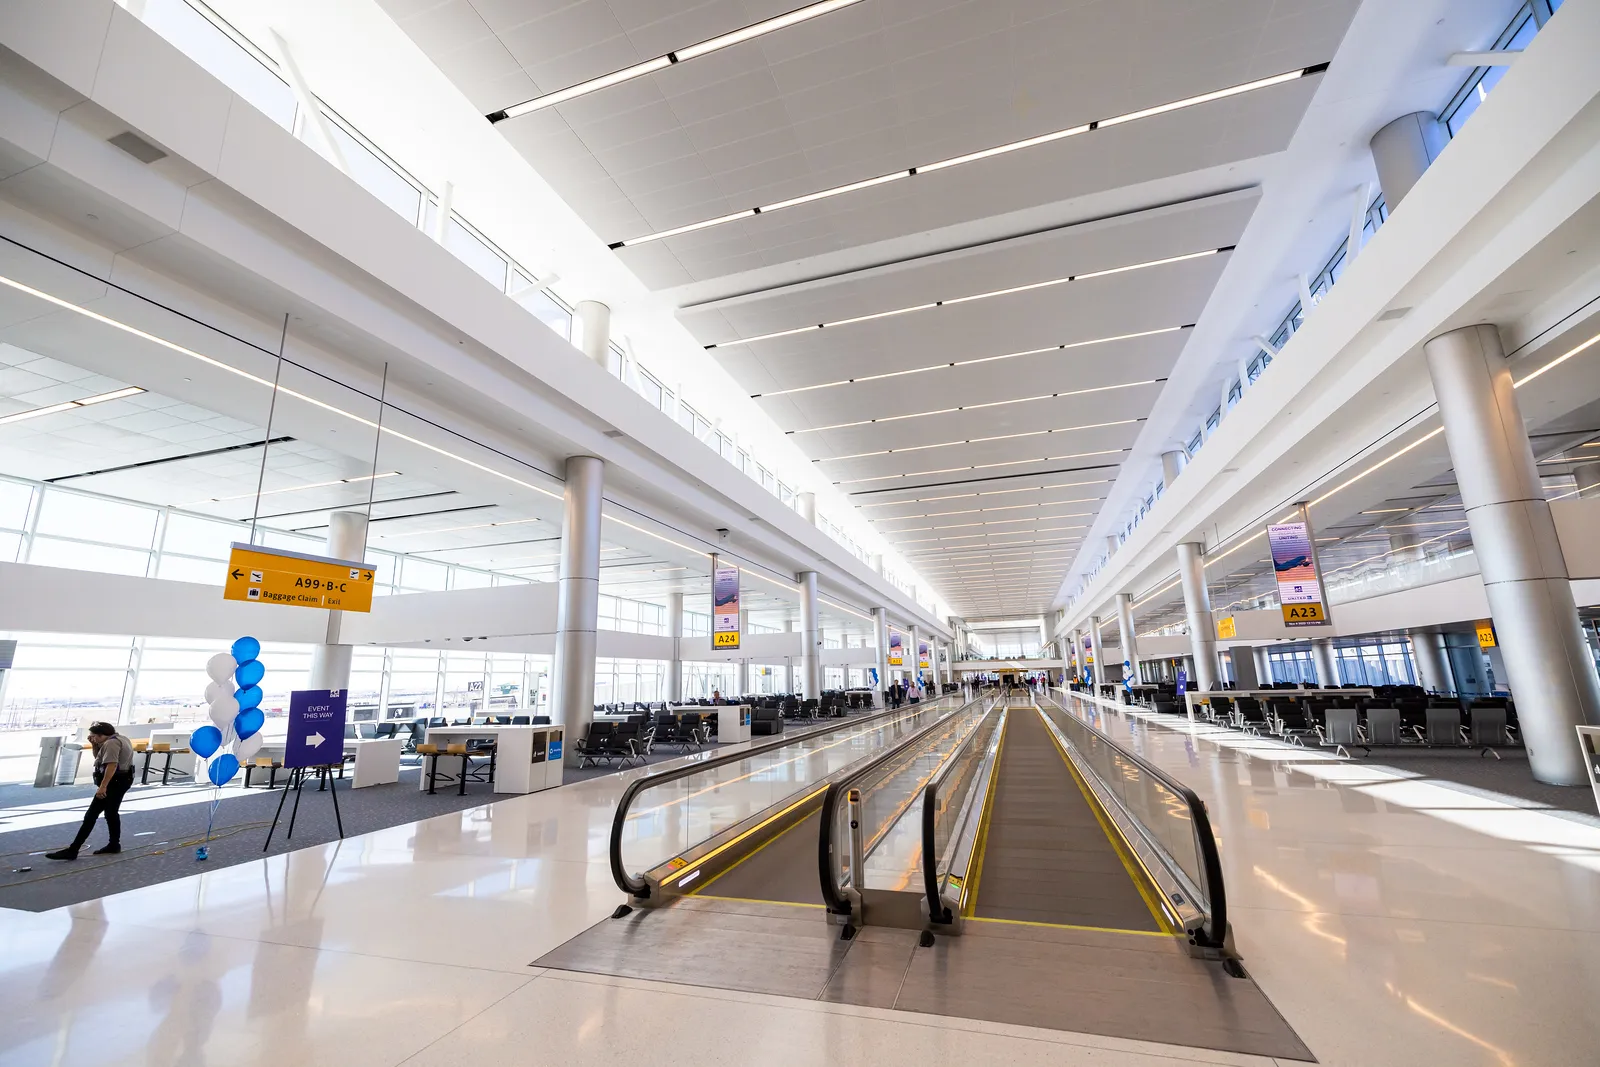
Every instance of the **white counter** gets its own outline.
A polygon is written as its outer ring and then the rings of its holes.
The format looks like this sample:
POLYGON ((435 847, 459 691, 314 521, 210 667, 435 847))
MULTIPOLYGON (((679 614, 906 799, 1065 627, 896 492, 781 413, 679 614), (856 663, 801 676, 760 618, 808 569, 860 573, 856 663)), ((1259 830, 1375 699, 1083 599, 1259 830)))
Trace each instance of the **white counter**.
MULTIPOLYGON (((528 793, 562 785, 563 778, 564 729, 560 724, 519 726, 499 725, 431 727, 427 733, 427 742, 444 746, 453 743, 463 743, 470 738, 494 738, 497 744, 496 767, 492 786, 495 793, 528 793)), ((448 775, 454 781, 461 772, 462 757, 439 754, 437 768, 438 775, 448 775)), ((419 779, 419 790, 427 791, 428 756, 419 779)))

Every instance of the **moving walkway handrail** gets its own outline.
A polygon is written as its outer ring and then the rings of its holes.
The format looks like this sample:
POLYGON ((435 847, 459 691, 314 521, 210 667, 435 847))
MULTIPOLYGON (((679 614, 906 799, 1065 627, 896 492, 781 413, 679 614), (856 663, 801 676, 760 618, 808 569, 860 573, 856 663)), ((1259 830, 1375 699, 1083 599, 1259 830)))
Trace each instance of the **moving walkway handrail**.
MULTIPOLYGON (((824 905, 831 913, 848 916, 852 913, 851 903, 834 880, 832 867, 833 837, 839 803, 857 783, 901 752, 938 728, 945 725, 945 719, 938 719, 829 785, 820 809, 819 856, 819 877, 824 905)), ((978 697, 959 706, 958 712, 984 698, 978 697)), ((860 879, 860 872, 852 872, 852 878, 860 879)))
POLYGON ((1084 728, 1110 746, 1122 757, 1159 782, 1182 800, 1187 808, 1201 861, 1205 892, 1209 910, 1207 925, 1196 933, 1197 942, 1208 948, 1225 948, 1228 931, 1227 903, 1220 856, 1205 804, 1193 790, 1163 770, 1119 743, 1103 731, 1071 713, 1050 694, 1045 698, 1065 715, 1071 716, 1076 724, 1084 728))
MULTIPOLYGON (((937 797, 953 773, 960 767, 962 757, 967 748, 975 743, 982 733, 981 720, 951 754, 946 764, 924 788, 922 810, 922 851, 925 888, 930 918, 935 922, 949 923, 952 918, 943 903, 939 887, 937 840, 937 797)), ((992 712, 998 701, 984 713, 992 712)))
MULTIPOLYGON (((773 741, 684 766, 650 774, 631 782, 620 799, 613 821, 609 844, 609 862, 614 882, 633 898, 647 899, 651 889, 643 876, 631 876, 624 867, 622 856, 622 841, 629 810, 637 796, 648 789, 746 759, 752 756, 840 729, 859 726, 881 718, 904 713, 904 708, 885 709, 872 715, 839 720, 836 725, 798 735, 777 738, 773 741)), ((943 697, 925 703, 934 703, 943 697)))

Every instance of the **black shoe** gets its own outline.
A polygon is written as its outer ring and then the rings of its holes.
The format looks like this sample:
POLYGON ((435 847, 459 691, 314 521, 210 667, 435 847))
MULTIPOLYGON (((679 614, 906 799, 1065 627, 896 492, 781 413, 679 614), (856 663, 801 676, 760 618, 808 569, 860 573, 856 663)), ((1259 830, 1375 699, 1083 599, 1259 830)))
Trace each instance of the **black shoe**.
POLYGON ((119 844, 109 844, 101 848, 94 850, 93 854, 97 855, 110 854, 117 854, 122 851, 119 844))
POLYGON ((71 848, 60 849, 46 854, 46 859, 67 861, 74 860, 78 857, 78 850, 71 848))

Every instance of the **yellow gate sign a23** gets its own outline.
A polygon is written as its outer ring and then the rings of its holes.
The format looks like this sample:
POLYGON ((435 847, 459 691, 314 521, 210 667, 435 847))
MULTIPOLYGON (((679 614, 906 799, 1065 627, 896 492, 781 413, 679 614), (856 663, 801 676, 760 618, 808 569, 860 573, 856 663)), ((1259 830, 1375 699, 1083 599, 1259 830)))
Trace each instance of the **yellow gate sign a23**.
POLYGON ((374 569, 360 562, 340 560, 260 546, 236 543, 232 545, 224 589, 224 599, 370 613, 374 586, 374 569))

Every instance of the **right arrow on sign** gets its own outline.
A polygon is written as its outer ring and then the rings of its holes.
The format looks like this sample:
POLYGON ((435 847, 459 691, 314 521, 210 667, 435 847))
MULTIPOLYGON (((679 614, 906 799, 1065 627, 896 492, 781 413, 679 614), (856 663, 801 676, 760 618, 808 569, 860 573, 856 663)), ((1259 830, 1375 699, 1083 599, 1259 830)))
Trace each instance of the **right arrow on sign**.
POLYGON ((324 742, 325 738, 319 733, 314 733, 307 736, 305 740, 312 747, 319 747, 324 742))

